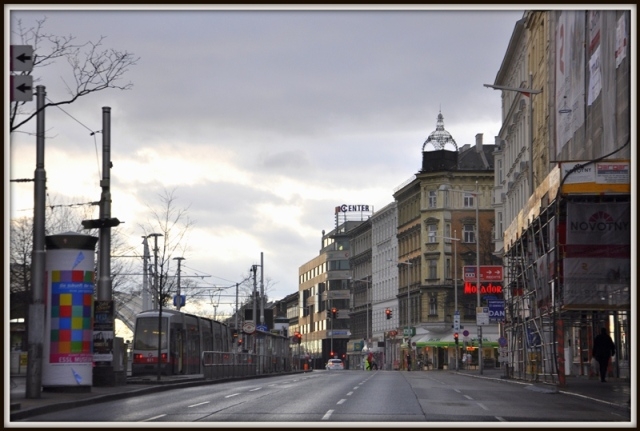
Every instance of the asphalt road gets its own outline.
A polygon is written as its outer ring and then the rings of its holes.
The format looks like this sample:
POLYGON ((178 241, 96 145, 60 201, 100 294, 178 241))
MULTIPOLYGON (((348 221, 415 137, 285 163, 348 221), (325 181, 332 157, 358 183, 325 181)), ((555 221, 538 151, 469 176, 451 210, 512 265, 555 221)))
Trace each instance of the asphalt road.
POLYGON ((453 423, 470 426, 483 422, 494 422, 492 426, 557 422, 569 426, 587 423, 591 426, 606 422, 608 426, 621 425, 630 421, 630 412, 555 391, 537 391, 528 386, 506 383, 495 380, 476 379, 453 373, 411 373, 388 371, 361 372, 356 370, 334 371, 317 370, 311 373, 271 377, 176 389, 96 404, 30 417, 23 422, 46 422, 58 427, 62 422, 73 423, 117 422, 119 426, 127 423, 132 425, 153 422, 183 423, 187 426, 202 422, 214 427, 227 423, 241 424, 278 423, 283 427, 301 424, 337 422, 376 426, 382 423, 425 426, 428 422, 453 423))

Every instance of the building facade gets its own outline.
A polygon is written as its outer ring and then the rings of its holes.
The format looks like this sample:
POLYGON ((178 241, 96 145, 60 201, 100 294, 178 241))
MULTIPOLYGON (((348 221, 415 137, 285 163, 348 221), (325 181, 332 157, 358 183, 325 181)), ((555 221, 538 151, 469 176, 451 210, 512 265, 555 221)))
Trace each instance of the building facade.
MULTIPOLYGON (((440 369, 456 364, 455 357, 461 358, 462 348, 466 346, 475 357, 479 356, 478 335, 476 328, 476 307, 485 304, 486 293, 477 294, 476 285, 464 285, 462 271, 465 265, 476 267, 478 260, 481 266, 496 264, 492 246, 494 221, 492 195, 494 184, 493 145, 483 145, 482 134, 477 135, 475 145, 466 145, 459 149, 455 141, 444 128, 443 116, 439 113, 435 129, 423 146, 421 170, 410 180, 398 188, 393 195, 398 209, 398 255, 396 261, 399 271, 398 297, 399 307, 399 330, 404 337, 402 358, 408 354, 413 357, 413 364, 427 364, 440 369), (467 333, 464 337, 460 334, 458 347, 454 342, 454 317, 459 312, 461 323, 467 333), (433 145, 434 151, 424 150, 433 145)), ((493 349, 497 344, 497 324, 486 326, 482 334, 484 356, 495 358, 493 349)))
MULTIPOLYGON (((630 12, 623 10, 599 10, 595 11, 530 11, 524 14, 521 30, 517 25, 513 37, 526 42, 510 46, 494 85, 514 84, 513 70, 519 68, 515 59, 526 57, 534 77, 518 91, 503 90, 503 124, 499 142, 507 142, 512 112, 526 89, 540 91, 533 99, 534 107, 531 111, 534 187, 517 213, 505 203, 503 242, 506 284, 506 320, 502 328, 508 343, 506 361, 513 377, 566 384, 566 375, 590 376, 589 361, 594 336, 603 326, 616 342, 618 353, 611 362, 609 374, 618 377, 629 377, 629 342, 632 330, 630 308, 631 297, 630 200, 631 141, 630 12)), ((505 179, 502 193, 510 194, 509 182, 505 179)), ((500 157, 507 157, 497 153, 496 166, 500 157)))

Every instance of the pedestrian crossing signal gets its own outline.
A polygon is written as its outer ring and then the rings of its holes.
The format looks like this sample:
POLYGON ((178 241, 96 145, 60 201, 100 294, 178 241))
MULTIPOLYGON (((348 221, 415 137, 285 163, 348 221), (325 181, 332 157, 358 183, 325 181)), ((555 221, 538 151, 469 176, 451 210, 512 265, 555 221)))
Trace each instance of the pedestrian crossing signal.
POLYGON ((387 319, 391 319, 392 317, 392 310, 388 308, 385 311, 386 317, 387 319))

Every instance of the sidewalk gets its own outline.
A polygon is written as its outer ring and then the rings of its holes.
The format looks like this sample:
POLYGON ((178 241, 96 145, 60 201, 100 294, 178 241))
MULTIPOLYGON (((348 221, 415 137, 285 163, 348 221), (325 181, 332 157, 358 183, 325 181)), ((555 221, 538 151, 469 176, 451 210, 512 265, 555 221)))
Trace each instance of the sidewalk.
MULTIPOLYGON (((118 386, 90 387, 90 392, 41 392, 40 398, 26 398, 26 375, 12 375, 10 379, 10 420, 14 421, 53 411, 73 408, 89 404, 135 396, 182 387, 190 387, 198 385, 214 384, 222 380, 206 381, 203 375, 187 376, 162 376, 159 382, 156 376, 133 379, 129 378, 127 384, 118 386)), ((585 377, 567 377, 567 383, 565 387, 542 383, 531 383, 520 380, 503 378, 503 369, 484 369, 482 374, 477 370, 465 370, 449 371, 474 378, 498 380, 510 384, 520 384, 526 386, 526 389, 542 392, 567 394, 610 405, 613 407, 631 410, 631 388, 629 379, 611 379, 606 383, 602 383, 597 379, 589 379, 585 377)), ((445 371, 415 371, 415 373, 449 372, 445 371)), ((5 400, 5 412, 7 407, 5 400)))

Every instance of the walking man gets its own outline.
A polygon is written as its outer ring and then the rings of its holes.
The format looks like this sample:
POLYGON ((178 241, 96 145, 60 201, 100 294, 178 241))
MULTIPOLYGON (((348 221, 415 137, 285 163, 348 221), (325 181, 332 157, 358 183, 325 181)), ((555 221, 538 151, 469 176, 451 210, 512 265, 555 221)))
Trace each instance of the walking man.
POLYGON ((609 361, 612 356, 615 356, 616 350, 615 344, 607 332, 606 328, 601 328, 600 334, 595 337, 593 347, 592 356, 599 362, 600 376, 601 382, 606 382, 606 375, 609 361))

